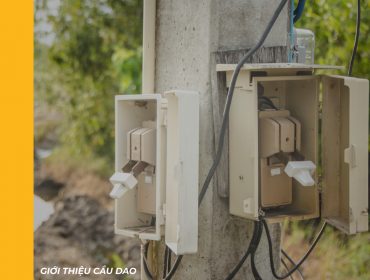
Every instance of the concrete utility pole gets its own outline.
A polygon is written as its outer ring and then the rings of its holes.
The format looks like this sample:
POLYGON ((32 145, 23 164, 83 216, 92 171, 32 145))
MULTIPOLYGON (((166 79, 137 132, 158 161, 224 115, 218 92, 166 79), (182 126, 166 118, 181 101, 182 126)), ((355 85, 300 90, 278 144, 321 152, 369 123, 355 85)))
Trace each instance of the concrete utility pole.
MULTIPOLYGON (((200 188, 212 163, 226 92, 222 77, 218 76, 215 69, 216 63, 236 63, 246 50, 256 43, 280 1, 280 0, 173 0, 156 0, 155 63, 155 92, 162 92, 172 89, 194 90, 200 92, 200 188)), ((199 234, 198 253, 194 255, 185 255, 174 279, 224 279, 237 263, 248 247, 253 230, 253 222, 229 216, 228 185, 227 145, 225 146, 223 160, 199 210, 199 234)), ((263 48, 251 59, 256 62, 287 62, 288 4, 281 14, 266 41, 263 48)), ((263 279, 273 279, 269 266, 267 241, 264 233, 256 256, 257 267, 263 279)), ((149 256, 150 265, 159 275, 158 279, 162 278, 163 254, 163 241, 154 254, 154 258, 149 256)), ((235 279, 253 279, 249 257, 235 279)), ((272 226, 271 231, 274 238, 275 253, 280 251, 280 226, 272 226)), ((279 257, 276 253, 275 264, 279 264, 279 257)))

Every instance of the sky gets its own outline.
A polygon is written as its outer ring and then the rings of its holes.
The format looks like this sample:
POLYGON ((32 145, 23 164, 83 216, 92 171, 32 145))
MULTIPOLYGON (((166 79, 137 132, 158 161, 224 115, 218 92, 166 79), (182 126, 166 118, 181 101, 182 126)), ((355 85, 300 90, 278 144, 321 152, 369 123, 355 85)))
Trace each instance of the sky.
POLYGON ((43 2, 44 1, 47 6, 48 11, 53 15, 57 14, 58 13, 58 9, 60 5, 60 0, 35 0, 35 21, 34 32, 37 34, 39 41, 45 44, 50 45, 54 39, 54 35, 52 32, 52 26, 47 21, 47 14, 42 10, 37 10, 37 3, 43 2))

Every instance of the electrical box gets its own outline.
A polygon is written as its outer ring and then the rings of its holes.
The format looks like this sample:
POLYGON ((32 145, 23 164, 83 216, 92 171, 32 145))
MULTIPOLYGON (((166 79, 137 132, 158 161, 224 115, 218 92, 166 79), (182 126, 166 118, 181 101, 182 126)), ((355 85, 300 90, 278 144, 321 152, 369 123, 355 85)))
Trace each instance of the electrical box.
MULTIPOLYGON (((321 216, 334 226, 348 234, 352 234, 368 230, 368 151, 369 85, 368 80, 341 76, 314 75, 314 69, 339 69, 337 67, 299 64, 246 64, 242 69, 237 80, 229 116, 229 128, 230 214, 257 221, 262 214, 269 222, 279 222, 286 218, 294 220, 306 220, 321 216)), ((217 65, 217 71, 226 73, 226 84, 229 85, 236 65, 217 65)))
POLYGON ((164 233, 167 245, 177 254, 195 253, 197 249, 198 229, 198 173, 199 151, 199 95, 195 92, 178 91, 174 90, 163 94, 117 95, 115 101, 115 171, 110 180, 113 186, 111 197, 115 199, 115 233, 147 240, 160 240, 164 233))

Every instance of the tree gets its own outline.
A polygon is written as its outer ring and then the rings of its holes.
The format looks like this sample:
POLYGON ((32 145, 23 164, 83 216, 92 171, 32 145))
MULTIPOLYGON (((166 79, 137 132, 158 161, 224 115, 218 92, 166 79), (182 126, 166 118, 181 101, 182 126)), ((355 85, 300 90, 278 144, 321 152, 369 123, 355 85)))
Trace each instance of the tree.
MULTIPOLYGON (((51 28, 52 39, 48 50, 47 63, 48 69, 44 69, 49 78, 44 80, 40 79, 36 82, 35 90, 44 90, 43 95, 47 96, 46 100, 51 104, 58 107, 63 113, 64 118, 63 125, 62 142, 73 153, 113 159, 114 119, 114 95, 120 93, 136 93, 140 92, 141 74, 142 0, 68 0, 61 1, 56 11, 50 8, 50 1, 37 1, 36 6, 36 15, 42 13, 46 22, 51 28), (44 82, 57 84, 60 91, 54 87, 37 87, 44 82)), ((36 37, 35 49, 44 49, 37 46, 42 45, 41 34, 36 37)))
MULTIPOLYGON (((306 3, 304 12, 301 18, 296 25, 298 27, 307 28, 313 31, 316 37, 316 42, 315 53, 316 57, 315 62, 319 64, 344 65, 347 69, 341 73, 344 74, 347 72, 348 64, 350 59, 354 41, 356 27, 357 1, 329 0, 321 0, 315 1, 311 0, 306 3)), ((357 54, 353 70, 353 75, 365 78, 370 79, 370 54, 368 48, 370 41, 370 9, 370 0, 361 0, 362 11, 361 22, 361 32, 357 54)))

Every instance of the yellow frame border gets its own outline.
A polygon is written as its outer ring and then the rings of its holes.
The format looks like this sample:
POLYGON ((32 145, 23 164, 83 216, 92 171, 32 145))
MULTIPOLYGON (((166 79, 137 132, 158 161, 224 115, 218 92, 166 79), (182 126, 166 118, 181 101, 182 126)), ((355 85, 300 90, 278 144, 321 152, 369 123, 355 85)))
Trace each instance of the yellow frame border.
POLYGON ((0 144, 1 154, 0 158, 1 190, 0 201, 1 209, 0 213, 1 225, 0 275, 2 279, 33 279, 33 139, 33 13, 34 1, 2 1, 0 5, 0 92, 1 96, 0 123, 1 130, 0 144))

